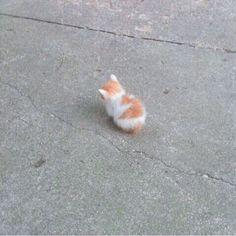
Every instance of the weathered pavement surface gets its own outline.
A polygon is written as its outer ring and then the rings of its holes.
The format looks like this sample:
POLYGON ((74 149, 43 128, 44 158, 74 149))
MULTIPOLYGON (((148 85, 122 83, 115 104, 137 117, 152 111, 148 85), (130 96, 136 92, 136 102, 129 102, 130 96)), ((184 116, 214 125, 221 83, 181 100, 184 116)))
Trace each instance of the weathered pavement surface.
POLYGON ((232 0, 132 0, 128 1, 88 0, 0 0, 0 234, 236 234, 236 42, 236 1, 232 0), (148 111, 147 125, 142 133, 135 137, 123 134, 116 130, 105 114, 97 92, 98 87, 108 78, 110 73, 116 74, 127 89, 143 99, 148 111))

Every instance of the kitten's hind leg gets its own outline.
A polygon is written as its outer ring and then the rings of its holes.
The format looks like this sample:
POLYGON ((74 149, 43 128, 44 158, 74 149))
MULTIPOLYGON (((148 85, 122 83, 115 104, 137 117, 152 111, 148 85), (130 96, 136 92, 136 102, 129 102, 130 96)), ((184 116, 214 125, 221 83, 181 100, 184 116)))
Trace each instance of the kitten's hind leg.
POLYGON ((139 123, 140 124, 138 124, 132 129, 130 131, 131 134, 135 134, 134 135, 139 133, 143 127, 143 125, 139 123))

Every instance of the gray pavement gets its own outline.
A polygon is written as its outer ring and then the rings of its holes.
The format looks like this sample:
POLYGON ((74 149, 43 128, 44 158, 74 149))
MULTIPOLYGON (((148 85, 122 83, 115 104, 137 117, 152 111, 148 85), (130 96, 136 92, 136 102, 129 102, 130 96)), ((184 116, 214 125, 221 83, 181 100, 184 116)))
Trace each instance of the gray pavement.
POLYGON ((236 26, 236 2, 232 0, 174 0, 159 1, 149 0, 111 1, 105 0, 0 0, 0 234, 236 234, 236 26), (143 99, 148 113, 147 123, 144 131, 135 137, 121 133, 115 128, 105 113, 97 91, 111 73, 115 73, 126 89, 143 99))

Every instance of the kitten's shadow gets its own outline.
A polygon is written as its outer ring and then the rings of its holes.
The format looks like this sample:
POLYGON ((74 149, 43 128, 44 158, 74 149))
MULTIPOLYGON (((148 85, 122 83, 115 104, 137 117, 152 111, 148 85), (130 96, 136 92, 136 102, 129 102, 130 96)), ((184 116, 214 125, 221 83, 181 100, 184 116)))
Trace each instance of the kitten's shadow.
POLYGON ((80 97, 77 101, 77 105, 76 107, 77 113, 80 119, 84 121, 85 121, 85 123, 91 127, 96 126, 101 126, 100 129, 105 128, 115 131, 119 131, 119 130, 115 125, 112 118, 108 116, 105 110, 105 108, 101 101, 94 99, 91 103, 91 99, 81 98, 80 97))

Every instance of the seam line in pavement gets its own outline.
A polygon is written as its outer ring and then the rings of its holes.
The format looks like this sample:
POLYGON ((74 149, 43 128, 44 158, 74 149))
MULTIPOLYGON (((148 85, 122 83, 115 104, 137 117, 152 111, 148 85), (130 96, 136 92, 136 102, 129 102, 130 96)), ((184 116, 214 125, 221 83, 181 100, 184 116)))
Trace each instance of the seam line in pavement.
POLYGON ((106 30, 93 28, 86 26, 79 26, 71 24, 66 23, 62 23, 55 21, 42 19, 24 16, 16 15, 5 13, 0 13, 0 16, 3 16, 15 18, 29 20, 37 22, 41 22, 51 24, 67 27, 74 28, 81 30, 84 30, 98 32, 112 35, 120 37, 124 37, 133 39, 137 39, 162 43, 171 44, 180 46, 184 46, 199 49, 206 49, 216 51, 221 51, 227 53, 236 53, 236 50, 226 48, 222 48, 211 46, 202 46, 192 43, 182 42, 170 40, 159 39, 157 38, 136 36, 134 35, 124 33, 120 33, 106 30))

